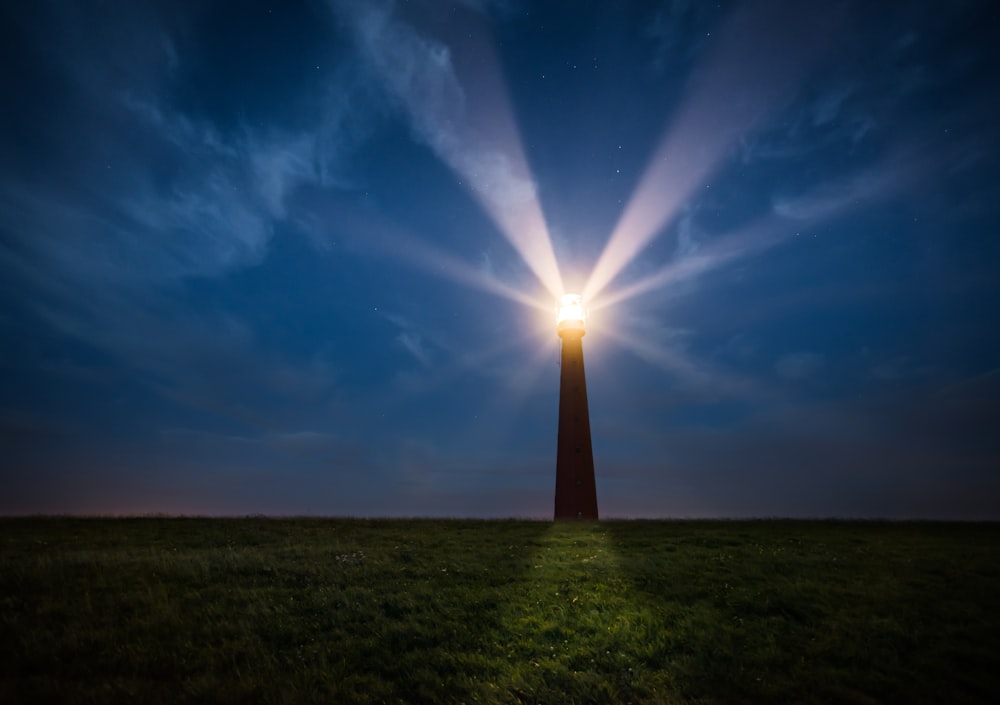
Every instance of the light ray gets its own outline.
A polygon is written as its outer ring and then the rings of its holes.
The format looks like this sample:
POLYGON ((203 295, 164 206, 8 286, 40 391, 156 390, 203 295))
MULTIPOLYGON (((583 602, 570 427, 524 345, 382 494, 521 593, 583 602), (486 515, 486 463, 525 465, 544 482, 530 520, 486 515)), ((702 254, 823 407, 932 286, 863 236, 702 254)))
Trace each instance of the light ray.
POLYGON ((697 188, 712 174, 741 135, 752 129, 788 96, 800 77, 819 54, 833 23, 812 5, 784 0, 758 0, 736 9, 723 28, 707 63, 693 74, 676 117, 656 151, 597 262, 583 293, 585 300, 594 300, 608 285, 672 219, 697 188), (766 45, 757 41, 760 36, 770 37, 766 45))
POLYGON ((542 300, 498 279, 487 271, 470 265, 457 257, 417 240, 396 237, 392 255, 427 271, 446 277, 454 281, 507 299, 539 310, 547 312, 552 308, 542 300))
MULTIPOLYGON (((474 266, 457 257, 431 245, 373 212, 359 210, 351 204, 344 202, 336 202, 331 199, 325 203, 325 218, 338 224, 338 230, 357 235, 351 244, 361 250, 375 251, 380 255, 393 258, 404 263, 464 285, 487 292, 544 312, 549 312, 552 307, 548 302, 501 280, 485 269, 474 266)), ((327 246, 325 242, 320 242, 320 246, 327 246)))
POLYGON ((363 52, 408 113, 415 132, 459 178, 460 183, 473 195, 507 240, 553 297, 563 294, 560 272, 516 125, 492 39, 483 15, 469 8, 454 6, 448 36, 441 38, 425 34, 401 18, 396 10, 372 3, 341 2, 336 5, 355 28, 363 52))
POLYGON ((590 312, 624 302, 637 296, 694 278, 738 260, 755 255, 784 242, 801 230, 815 227, 888 193, 899 180, 894 176, 898 169, 893 161, 886 165, 862 171, 841 182, 829 184, 797 197, 783 199, 774 205, 775 214, 762 219, 734 233, 723 236, 703 246, 696 252, 673 261, 651 274, 622 288, 600 295, 588 305, 590 312))
POLYGON ((701 384, 707 384, 711 377, 687 357, 677 350, 650 342, 647 337, 643 336, 632 335, 620 327, 604 324, 599 329, 602 336, 614 340, 625 347, 644 360, 674 374, 681 380, 701 384))
POLYGON ((602 335, 614 340, 644 361, 672 374, 679 383, 690 390, 696 390, 712 399, 723 397, 732 397, 767 394, 766 390, 753 381, 735 376, 730 373, 698 364, 681 351, 649 340, 647 336, 634 335, 618 327, 601 327, 602 335))
POLYGON ((468 180, 466 184, 501 232, 552 295, 556 297, 563 293, 562 280, 552 244, 537 196, 537 190, 523 148, 494 41, 481 17, 469 19, 467 39, 456 47, 456 69, 467 95, 467 123, 458 135, 459 145, 446 151, 449 164, 468 180))
POLYGON ((776 245, 785 240, 794 228, 793 224, 780 222, 773 217, 728 236, 703 247, 693 254, 684 256, 669 263, 657 271, 620 289, 601 295, 588 305, 591 311, 598 310, 626 301, 642 294, 698 277, 706 273, 740 259, 751 256, 776 245))

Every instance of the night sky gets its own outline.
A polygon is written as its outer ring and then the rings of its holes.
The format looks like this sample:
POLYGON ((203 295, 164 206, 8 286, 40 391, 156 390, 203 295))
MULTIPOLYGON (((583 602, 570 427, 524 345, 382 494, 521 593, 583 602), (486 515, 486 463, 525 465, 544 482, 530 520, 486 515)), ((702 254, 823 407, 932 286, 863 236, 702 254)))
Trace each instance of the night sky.
POLYGON ((584 344, 600 511, 603 517, 851 517, 1000 519, 1000 5, 991 0, 946 2, 603 2, 504 0, 241 2, 52 0, 2 3, 0 29, 0 513, 549 517, 553 508, 559 375, 556 296, 582 292, 590 311, 584 344))

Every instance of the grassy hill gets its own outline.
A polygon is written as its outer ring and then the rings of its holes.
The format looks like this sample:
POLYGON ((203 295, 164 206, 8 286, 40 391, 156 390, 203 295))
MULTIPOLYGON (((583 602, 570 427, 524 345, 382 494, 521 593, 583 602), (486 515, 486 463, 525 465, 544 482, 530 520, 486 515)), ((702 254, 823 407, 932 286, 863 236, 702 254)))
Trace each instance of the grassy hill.
POLYGON ((883 522, 703 521, 559 523, 516 521, 281 519, 0 519, 0 703, 62 702, 481 703, 1000 703, 1000 525, 883 522))

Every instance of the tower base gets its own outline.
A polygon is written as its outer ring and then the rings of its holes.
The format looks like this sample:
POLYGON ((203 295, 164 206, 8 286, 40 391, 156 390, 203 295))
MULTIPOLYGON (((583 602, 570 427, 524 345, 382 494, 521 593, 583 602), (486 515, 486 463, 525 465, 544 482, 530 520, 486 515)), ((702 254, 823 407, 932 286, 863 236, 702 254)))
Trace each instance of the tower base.
POLYGON ((554 520, 598 520, 598 512, 596 487, 582 346, 583 330, 560 330, 562 341, 556 478, 554 520))

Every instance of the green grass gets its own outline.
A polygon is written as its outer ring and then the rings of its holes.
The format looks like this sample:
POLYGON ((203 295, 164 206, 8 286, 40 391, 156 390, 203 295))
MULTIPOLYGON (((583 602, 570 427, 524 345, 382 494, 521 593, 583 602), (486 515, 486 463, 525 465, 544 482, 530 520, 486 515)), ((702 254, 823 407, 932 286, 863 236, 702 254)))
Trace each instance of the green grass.
POLYGON ((0 519, 0 702, 543 703, 1000 703, 1000 525, 854 522, 607 522, 589 524, 511 521, 202 519, 0 519))

